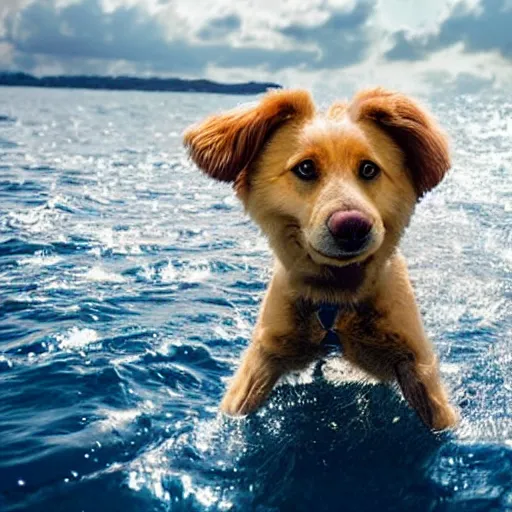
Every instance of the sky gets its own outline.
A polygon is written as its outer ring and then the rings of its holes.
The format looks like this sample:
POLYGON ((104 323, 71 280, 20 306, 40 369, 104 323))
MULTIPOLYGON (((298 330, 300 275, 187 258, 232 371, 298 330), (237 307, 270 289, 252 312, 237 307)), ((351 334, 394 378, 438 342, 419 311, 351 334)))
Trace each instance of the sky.
POLYGON ((490 88, 512 91, 512 0, 0 0, 0 70, 15 70, 37 74, 81 74, 200 77, 228 82, 271 80, 286 86, 352 90, 363 86, 380 85, 418 92, 438 91, 471 93, 490 88))

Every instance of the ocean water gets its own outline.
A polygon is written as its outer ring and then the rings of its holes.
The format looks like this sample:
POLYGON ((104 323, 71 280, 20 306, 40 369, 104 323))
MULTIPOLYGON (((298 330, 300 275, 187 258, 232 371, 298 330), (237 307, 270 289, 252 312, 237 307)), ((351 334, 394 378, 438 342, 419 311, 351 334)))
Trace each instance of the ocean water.
POLYGON ((340 382, 344 363, 331 356, 320 375, 311 368, 282 381, 263 410, 245 419, 228 419, 218 414, 217 405, 250 335, 268 278, 271 257, 263 238, 242 212, 229 187, 208 181, 186 159, 179 136, 183 129, 206 114, 236 105, 245 98, 211 95, 51 90, 0 88, 0 511, 259 511, 512 511, 512 101, 504 94, 430 99, 430 104, 452 138, 454 166, 446 180, 419 205, 403 244, 427 329, 440 354, 443 376, 463 418, 454 434, 432 436, 391 388, 369 382, 340 382))

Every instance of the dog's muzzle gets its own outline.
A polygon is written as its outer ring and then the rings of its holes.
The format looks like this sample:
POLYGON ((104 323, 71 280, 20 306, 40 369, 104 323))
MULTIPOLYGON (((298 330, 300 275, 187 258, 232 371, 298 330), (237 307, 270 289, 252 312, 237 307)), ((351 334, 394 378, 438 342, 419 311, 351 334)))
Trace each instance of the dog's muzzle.
POLYGON ((372 239, 372 224, 368 218, 358 211, 354 210, 348 211, 336 211, 327 219, 327 227, 339 249, 346 254, 356 254, 362 252, 372 239))

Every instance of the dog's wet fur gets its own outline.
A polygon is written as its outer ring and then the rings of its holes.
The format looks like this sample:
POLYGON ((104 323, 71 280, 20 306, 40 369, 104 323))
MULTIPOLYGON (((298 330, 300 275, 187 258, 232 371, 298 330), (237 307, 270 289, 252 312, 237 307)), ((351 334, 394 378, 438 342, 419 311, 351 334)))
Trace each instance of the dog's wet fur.
POLYGON ((221 409, 231 415, 248 414, 262 405, 278 379, 285 372, 302 368, 320 355, 324 332, 315 315, 318 305, 328 303, 340 306, 334 327, 343 343, 345 358, 381 381, 397 381, 405 398, 428 427, 438 430, 454 427, 458 417, 439 378, 437 358, 425 333, 408 275, 405 261, 397 246, 419 199, 440 182, 450 166, 447 139, 432 117, 414 101, 404 95, 378 88, 360 92, 349 102, 336 102, 325 113, 317 112, 310 94, 303 90, 283 90, 270 92, 256 105, 212 116, 185 131, 184 141, 191 157, 198 167, 214 179, 232 183, 247 212, 264 232, 275 255, 274 273, 262 305, 251 343, 222 401, 221 409))

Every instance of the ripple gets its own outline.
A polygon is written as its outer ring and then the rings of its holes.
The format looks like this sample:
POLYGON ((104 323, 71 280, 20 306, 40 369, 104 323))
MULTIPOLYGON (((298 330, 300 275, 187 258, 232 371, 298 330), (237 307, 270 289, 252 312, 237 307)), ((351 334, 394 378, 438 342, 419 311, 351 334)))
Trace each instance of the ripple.
POLYGON ((0 243, 0 256, 11 255, 40 253, 47 247, 44 245, 35 243, 31 243, 24 240, 15 238, 12 238, 7 240, 0 243))
POLYGON ((0 122, 3 123, 12 123, 16 122, 16 118, 14 118, 5 114, 0 114, 0 122))

